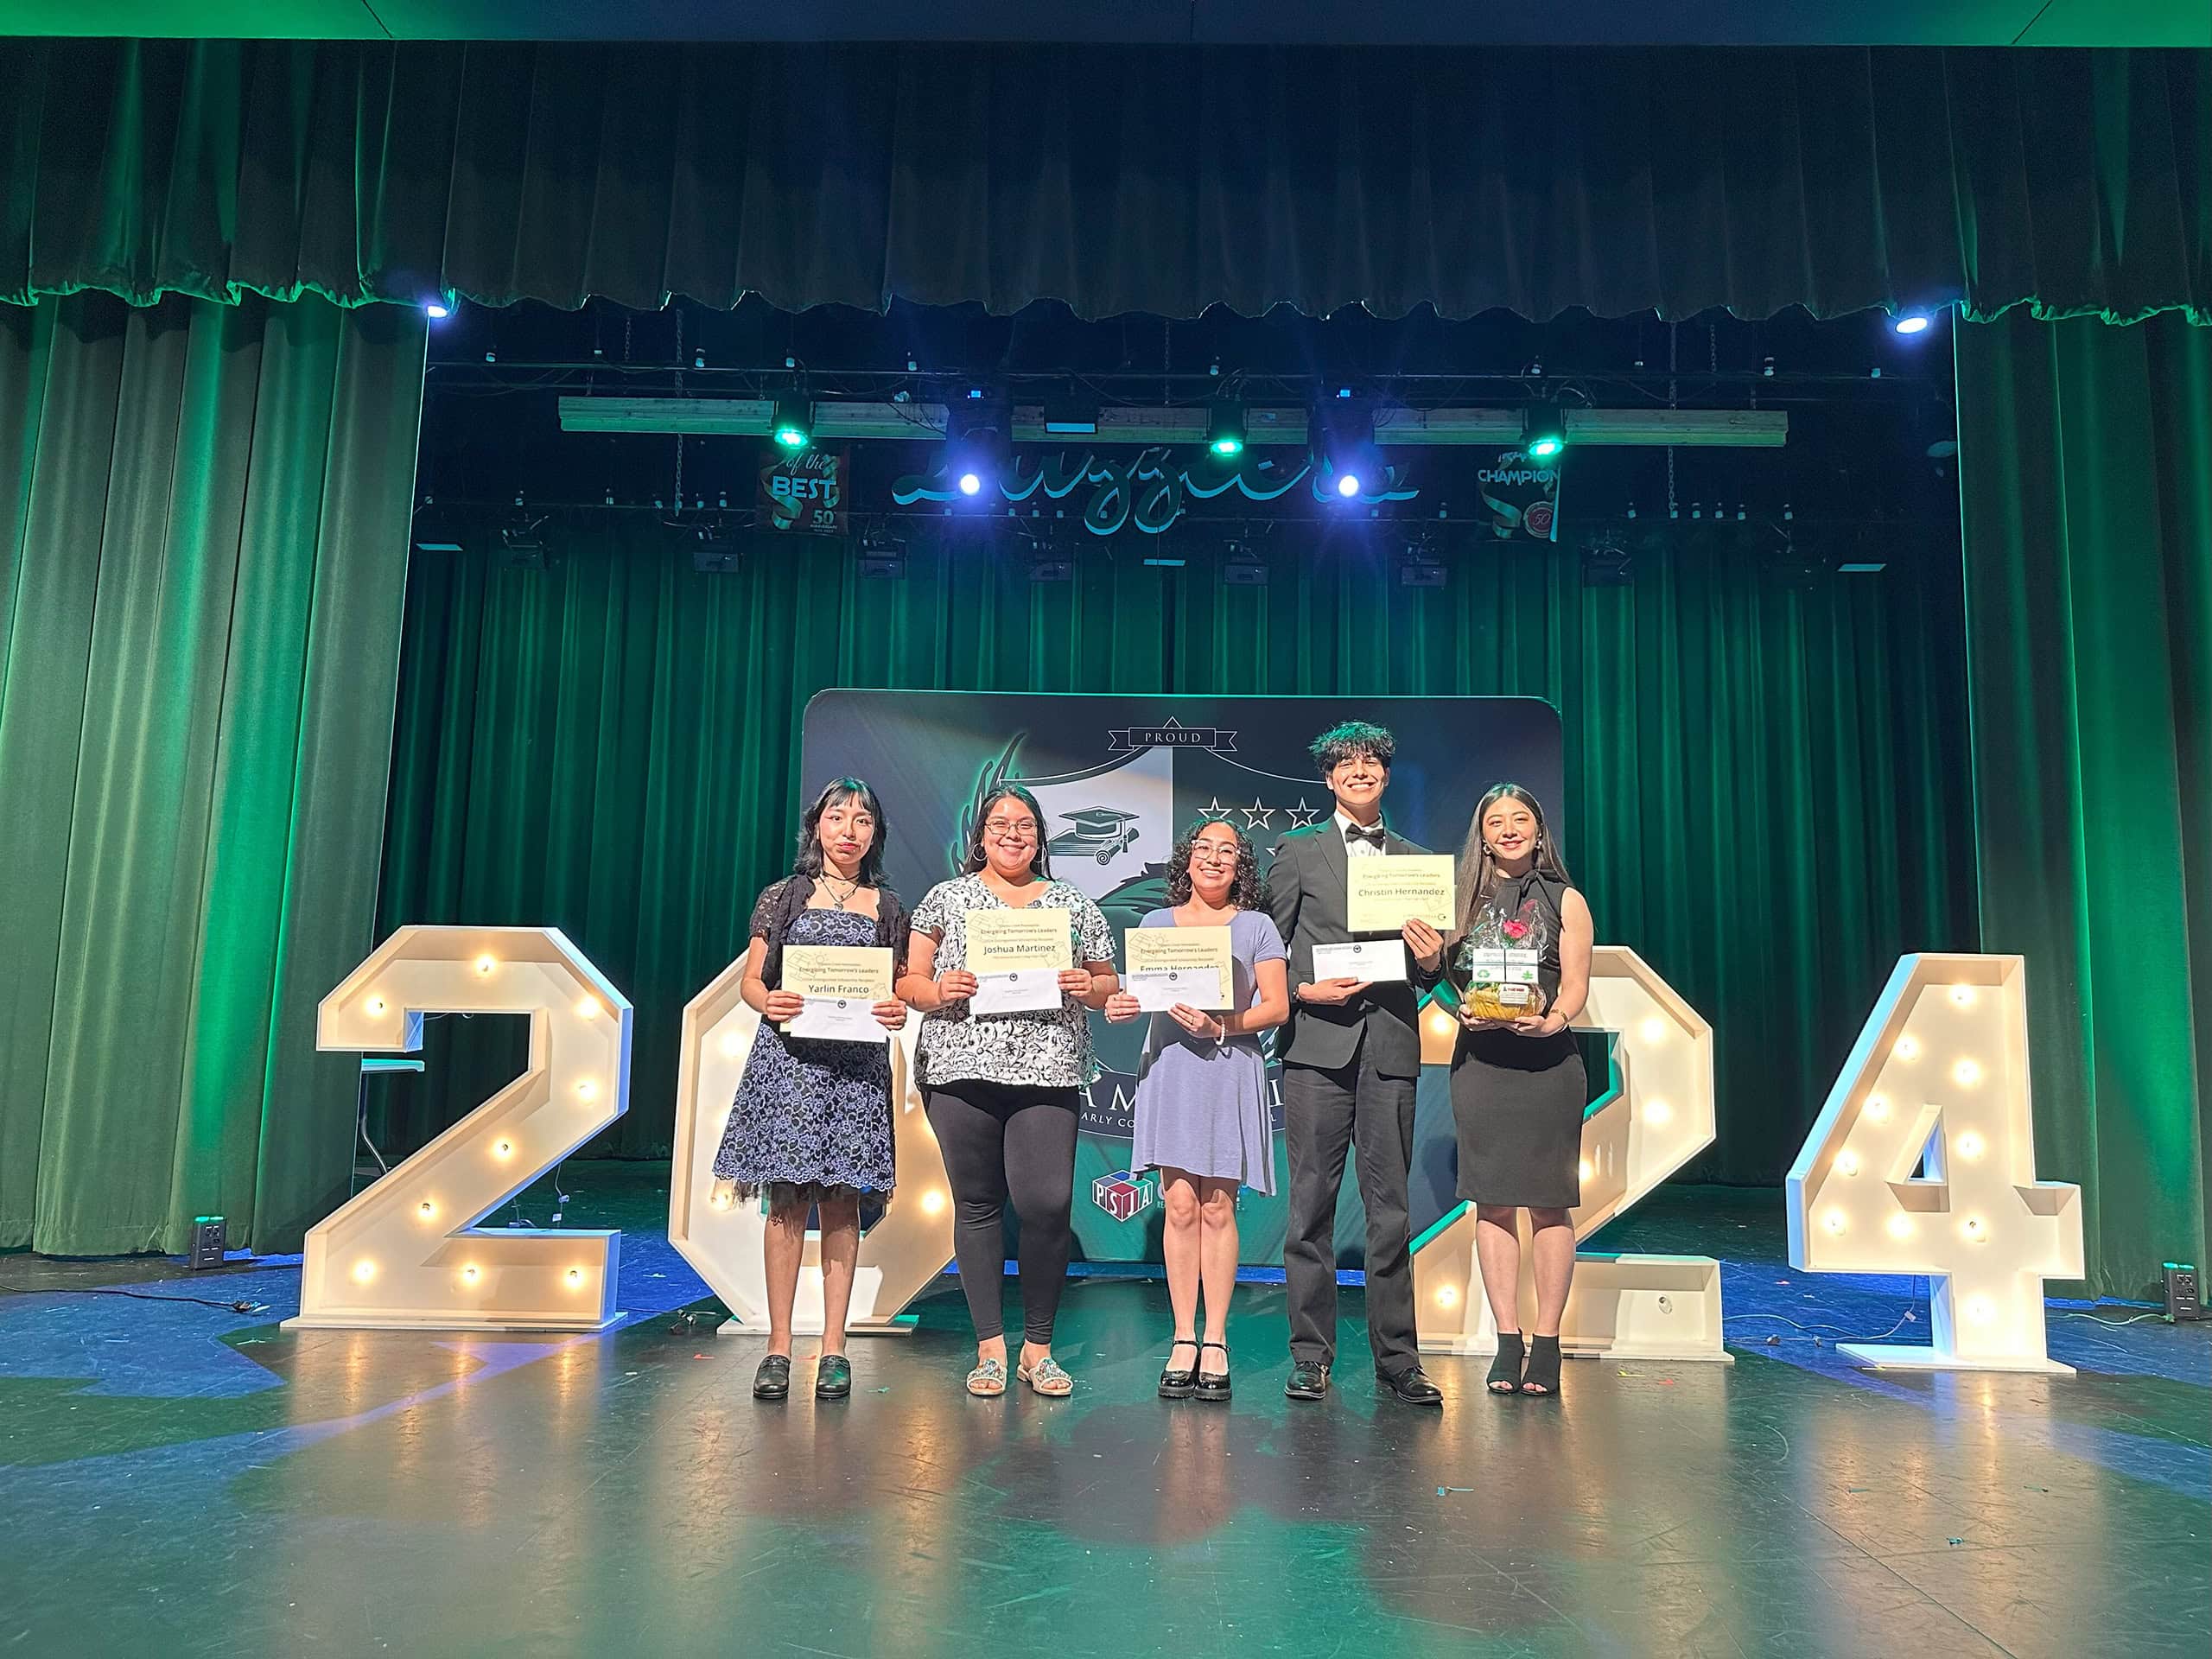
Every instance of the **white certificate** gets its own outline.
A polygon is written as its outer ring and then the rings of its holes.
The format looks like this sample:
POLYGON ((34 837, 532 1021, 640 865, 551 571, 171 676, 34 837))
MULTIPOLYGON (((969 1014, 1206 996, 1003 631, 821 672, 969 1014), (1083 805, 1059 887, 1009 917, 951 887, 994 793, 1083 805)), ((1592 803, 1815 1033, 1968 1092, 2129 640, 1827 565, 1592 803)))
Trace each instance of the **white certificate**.
POLYGON ((1057 1010, 1063 1005, 1057 975, 1074 965, 1071 915, 1061 908, 1034 906, 1020 909, 976 909, 966 912, 964 920, 965 965, 978 979, 978 988, 969 1005, 972 1014, 985 1016, 1057 1010))
POLYGON ((791 946, 785 948, 781 988, 804 997, 802 1011, 784 1027, 788 1035, 804 1039, 886 1043, 892 1034, 873 1016, 874 1003, 892 1000, 893 973, 892 951, 880 947, 791 946))
POLYGON ((1179 1002, 1203 1011, 1226 1011, 1234 983, 1233 933, 1229 926, 1178 926, 1130 929, 1123 941, 1129 972, 1124 987, 1138 997, 1140 1007, 1146 1012, 1166 1012, 1179 1002))
POLYGON ((819 1040, 887 1043, 893 1033, 875 1019, 872 1002, 848 997, 826 998, 810 996, 805 999, 801 1012, 785 1026, 791 1037, 819 1040))
POLYGON ((1146 1013, 1166 1013, 1179 1003, 1202 1011, 1225 1010, 1228 1000, 1221 994, 1219 970, 1210 967, 1175 967, 1131 970, 1123 982, 1123 988, 1136 997, 1140 1010, 1146 1013))
POLYGON ((1358 940, 1333 944, 1316 944, 1312 947, 1314 980, 1345 978, 1366 982, 1404 982, 1409 978, 1408 955, 1402 939, 1358 940))
POLYGON ((970 1012, 979 1017, 1055 1010, 1061 1008, 1063 995, 1058 982, 1058 969, 1032 968, 977 976, 978 988, 969 1001, 970 1012))

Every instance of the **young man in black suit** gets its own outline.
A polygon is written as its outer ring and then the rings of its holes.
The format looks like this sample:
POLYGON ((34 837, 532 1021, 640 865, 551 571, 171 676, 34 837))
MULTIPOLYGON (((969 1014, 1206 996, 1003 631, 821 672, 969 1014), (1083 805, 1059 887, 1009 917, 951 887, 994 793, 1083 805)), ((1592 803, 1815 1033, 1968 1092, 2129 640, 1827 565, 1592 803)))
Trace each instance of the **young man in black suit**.
MULTIPOLYGON (((1387 728, 1351 721, 1320 734, 1310 751, 1338 805, 1333 817, 1285 836, 1275 849, 1269 874, 1272 913, 1289 952, 1293 1007, 1285 1035, 1278 1043, 1290 1178, 1285 1262, 1294 1367, 1284 1392, 1295 1401, 1324 1399, 1334 1351, 1338 1305, 1334 1236, 1336 1204, 1348 1150, 1357 1147, 1357 1173, 1367 1216, 1366 1300, 1370 1341, 1380 1388, 1405 1404, 1438 1406, 1443 1396, 1419 1364, 1412 1279, 1408 1191, 1420 1053, 1414 985, 1406 981, 1367 982, 1314 976, 1313 946, 1348 942, 1348 859, 1426 850, 1383 827, 1380 808, 1395 747, 1387 728)), ((1414 970, 1441 956, 1442 937, 1423 922, 1408 919, 1402 931, 1414 970)))

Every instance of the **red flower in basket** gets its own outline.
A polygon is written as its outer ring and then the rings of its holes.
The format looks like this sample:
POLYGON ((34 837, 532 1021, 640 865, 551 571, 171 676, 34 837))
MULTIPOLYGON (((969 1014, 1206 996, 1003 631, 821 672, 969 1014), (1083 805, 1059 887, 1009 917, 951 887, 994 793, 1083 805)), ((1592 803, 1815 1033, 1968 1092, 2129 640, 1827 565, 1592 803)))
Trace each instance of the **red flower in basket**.
POLYGON ((1509 920, 1503 925, 1503 930, 1507 938, 1516 939, 1525 937, 1530 930, 1527 923, 1517 920, 1509 920))

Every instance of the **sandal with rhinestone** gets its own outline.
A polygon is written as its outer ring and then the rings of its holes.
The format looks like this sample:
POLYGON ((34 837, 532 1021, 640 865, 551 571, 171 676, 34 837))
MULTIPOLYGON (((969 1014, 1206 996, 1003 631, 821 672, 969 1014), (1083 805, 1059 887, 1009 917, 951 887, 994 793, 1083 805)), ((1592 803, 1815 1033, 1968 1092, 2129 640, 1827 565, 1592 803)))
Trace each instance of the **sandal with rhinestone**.
POLYGON ((1072 1393, 1073 1378, 1049 1356, 1031 1364, 1026 1363, 1017 1366, 1016 1379, 1028 1385, 1036 1395, 1049 1398, 1064 1398, 1072 1393))
POLYGON ((966 1389, 971 1395, 985 1398, 997 1397, 1005 1394, 1007 1383, 1005 1368, 1002 1360, 993 1357, 982 1360, 967 1376, 966 1389))

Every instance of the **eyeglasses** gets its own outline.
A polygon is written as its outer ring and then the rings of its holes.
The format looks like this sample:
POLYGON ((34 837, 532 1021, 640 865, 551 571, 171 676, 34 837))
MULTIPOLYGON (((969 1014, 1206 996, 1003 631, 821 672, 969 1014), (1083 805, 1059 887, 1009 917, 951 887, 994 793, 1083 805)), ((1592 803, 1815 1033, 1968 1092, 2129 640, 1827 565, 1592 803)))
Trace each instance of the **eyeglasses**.
POLYGON ((1217 852, 1200 848, 1194 849, 1192 855, 1194 861, 1208 865, 1235 865, 1239 856, 1238 850, 1233 848, 1217 852))
POLYGON ((1035 836, 1038 826, 1033 819, 1012 820, 993 819, 986 823, 984 829, 988 835, 996 837, 1014 836, 1035 836))

